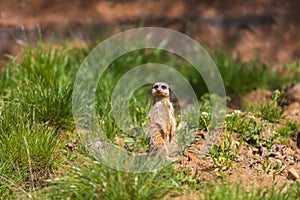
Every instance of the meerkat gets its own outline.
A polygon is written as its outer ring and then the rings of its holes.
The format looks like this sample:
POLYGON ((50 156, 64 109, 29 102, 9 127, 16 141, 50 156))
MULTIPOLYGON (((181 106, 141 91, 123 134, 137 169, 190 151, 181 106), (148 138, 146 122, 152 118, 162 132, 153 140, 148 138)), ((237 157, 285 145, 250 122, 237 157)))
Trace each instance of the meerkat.
POLYGON ((149 113, 148 117, 150 136, 150 142, 149 144, 150 152, 159 151, 164 155, 173 156, 175 150, 174 150, 176 142, 176 134, 175 136, 176 128, 176 123, 173 106, 169 99, 170 95, 170 88, 168 84, 163 82, 156 82, 152 87, 151 93, 154 101, 149 113))

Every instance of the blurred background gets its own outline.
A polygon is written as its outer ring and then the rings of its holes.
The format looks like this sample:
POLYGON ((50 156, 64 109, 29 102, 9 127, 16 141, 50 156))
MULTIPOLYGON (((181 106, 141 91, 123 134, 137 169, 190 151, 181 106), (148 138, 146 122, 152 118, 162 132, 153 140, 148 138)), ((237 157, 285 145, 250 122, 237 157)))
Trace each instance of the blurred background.
POLYGON ((235 59, 245 62, 255 59, 259 60, 270 66, 279 66, 286 63, 297 62, 300 58, 300 1, 294 0, 253 0, 249 1, 233 0, 166 0, 162 1, 154 0, 112 0, 108 1, 97 0, 0 0, 0 50, 1 60, 5 59, 5 55, 16 55, 27 43, 34 44, 41 40, 59 45, 66 41, 76 46, 92 45, 114 34, 126 29, 143 26, 153 26, 170 28, 187 34, 201 43, 207 50, 226 49, 230 51, 235 59))

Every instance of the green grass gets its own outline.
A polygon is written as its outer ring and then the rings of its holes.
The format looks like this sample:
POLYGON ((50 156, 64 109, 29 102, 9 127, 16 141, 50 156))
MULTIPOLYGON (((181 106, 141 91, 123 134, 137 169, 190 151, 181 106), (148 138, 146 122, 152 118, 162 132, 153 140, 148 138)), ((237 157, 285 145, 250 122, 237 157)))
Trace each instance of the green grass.
POLYGON ((177 176, 171 165, 158 172, 146 173, 137 173, 137 174, 118 171, 107 167, 98 162, 83 157, 83 163, 78 166, 69 167, 67 176, 65 177, 51 179, 47 180, 52 186, 48 187, 46 195, 50 194, 53 198, 62 199, 67 199, 68 197, 72 199, 147 199, 160 199, 165 196, 170 192, 175 194, 182 189, 176 177, 177 176))
POLYGON ((70 53, 70 49, 65 48, 55 49, 48 46, 45 51, 42 47, 38 47, 35 49, 28 48, 22 55, 22 62, 12 62, 10 66, 3 71, 1 78, 3 81, 1 86, 2 88, 2 96, 5 100, 16 103, 22 104, 22 107, 31 110, 30 114, 33 115, 38 122, 48 124, 57 128, 67 127, 72 125, 71 101, 72 89, 76 73, 84 54, 82 50, 77 52, 74 50, 70 53))
POLYGON ((277 122, 281 120, 282 118, 282 109, 278 102, 280 97, 282 96, 282 94, 279 90, 275 90, 272 96, 272 99, 270 103, 262 102, 259 108, 258 115, 264 119, 269 121, 272 122, 277 122))
POLYGON ((35 122, 33 118, 29 115, 27 111, 22 109, 21 105, 9 102, 0 102, 0 150, 1 154, 0 161, 0 169, 1 173, 0 178, 0 198, 5 199, 12 195, 16 195, 20 193, 25 193, 25 195, 29 195, 33 194, 40 188, 45 186, 44 180, 53 174, 56 167, 61 164, 59 157, 61 156, 60 149, 60 140, 54 128, 47 125, 43 125, 35 122))
MULTIPOLYGON (((199 183, 195 178, 188 176, 184 170, 175 171, 171 165, 157 172, 136 174, 122 172, 111 169, 95 161, 87 154, 84 144, 78 143, 75 152, 69 150, 64 145, 71 141, 75 142, 78 138, 72 116, 72 90, 77 71, 84 58, 88 53, 88 49, 71 49, 67 47, 54 48, 50 45, 44 47, 40 46, 27 48, 20 56, 19 60, 13 59, 5 64, 0 76, 0 199, 48 199, 108 199, 158 199, 179 196, 184 193, 201 191, 203 188, 202 199, 220 199, 225 196, 229 199, 253 199, 276 198, 290 199, 299 196, 299 185, 295 185, 284 192, 279 190, 261 192, 256 187, 250 195, 243 189, 235 185, 229 186, 225 185, 213 184, 208 187, 203 183, 199 183)), ((191 84, 200 100, 200 110, 195 113, 199 123, 198 128, 204 130, 210 129, 210 96, 205 94, 207 89, 200 75, 184 60, 165 52, 156 50, 139 50, 124 55, 111 64, 99 82, 96 92, 96 105, 98 118, 107 137, 111 140, 116 136, 127 141, 125 147, 130 151, 147 151, 147 139, 136 138, 118 127, 112 115, 110 101, 112 92, 120 77, 135 66, 151 62, 161 63, 173 67, 186 77, 191 84)), ((274 89, 293 80, 299 80, 299 71, 295 70, 293 77, 283 77, 276 72, 258 62, 248 63, 241 63, 233 59, 224 52, 214 54, 213 58, 221 72, 227 91, 230 95, 239 95, 259 87, 274 89)), ((146 126, 147 120, 147 114, 151 104, 149 93, 150 85, 145 85, 137 90, 130 99, 129 104, 130 117, 137 127, 146 126)), ((243 137, 244 141, 255 144, 261 141, 262 125, 243 117, 227 120, 228 131, 237 132, 243 137)), ((293 131, 297 129, 292 123, 283 128, 276 130, 280 135, 291 136, 293 131)), ((225 143, 219 152, 228 153, 229 143, 225 143)), ((226 154, 230 161, 235 157, 230 154, 226 154)))
POLYGON ((281 72, 275 68, 271 68, 259 61, 252 61, 247 63, 243 63, 235 60, 225 51, 221 51, 212 55, 213 59, 215 63, 218 67, 223 79, 225 86, 227 94, 231 95, 234 94, 243 94, 252 90, 260 88, 265 88, 273 90, 279 89, 280 90, 288 83, 292 81, 300 81, 300 73, 298 69, 292 66, 286 66, 286 72, 287 70, 291 71, 291 75, 287 76, 283 76, 281 72))
POLYGON ((71 98, 73 81, 80 63, 78 58, 83 52, 75 53, 76 57, 69 57, 68 48, 55 49, 50 47, 45 48, 39 47, 35 49, 28 48, 22 55, 21 61, 13 61, 7 64, 9 66, 1 73, 0 122, 0 144, 1 158, 0 163, 1 175, 0 198, 7 198, 11 195, 16 197, 20 195, 31 196, 38 190, 46 185, 45 179, 53 175, 56 168, 62 163, 61 154, 63 147, 60 134, 63 130, 72 129, 71 98))
POLYGON ((202 199, 209 200, 241 200, 239 199, 248 200, 263 200, 261 199, 271 200, 275 199, 276 200, 288 200, 299 199, 300 191, 299 183, 294 184, 285 191, 286 187, 284 186, 279 187, 275 185, 271 190, 269 190, 265 188, 258 188, 253 186, 248 190, 246 190, 243 186, 239 185, 231 184, 213 183, 206 187, 206 188, 204 192, 204 198, 202 199))

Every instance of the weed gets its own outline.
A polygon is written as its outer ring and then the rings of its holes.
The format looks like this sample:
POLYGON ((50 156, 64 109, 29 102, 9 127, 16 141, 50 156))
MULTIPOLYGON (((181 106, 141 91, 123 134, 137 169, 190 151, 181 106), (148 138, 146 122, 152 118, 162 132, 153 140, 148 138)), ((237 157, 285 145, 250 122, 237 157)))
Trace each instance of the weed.
POLYGON ((282 112, 282 108, 278 105, 278 101, 282 94, 279 90, 275 90, 272 96, 272 99, 270 103, 266 103, 265 101, 261 103, 259 110, 259 116, 263 117, 262 118, 267 120, 271 122, 277 122, 282 118, 281 116, 282 112))
POLYGON ((288 138, 295 136, 296 132, 297 132, 298 128, 299 125, 294 121, 292 121, 288 120, 288 122, 287 120, 284 126, 281 126, 276 130, 280 136, 288 138))
POLYGON ((229 131, 234 132, 236 132, 242 129, 244 121, 243 120, 244 116, 245 117, 244 113, 243 115, 240 110, 234 110, 233 112, 226 115, 226 117, 225 121, 226 127, 229 131))
POLYGON ((178 181, 178 182, 181 187, 183 186, 187 186, 190 193, 191 192, 196 191, 200 189, 201 185, 198 182, 197 178, 195 176, 191 176, 190 173, 191 171, 185 168, 177 168, 175 172, 174 179, 178 181))
POLYGON ((225 184, 214 182, 205 187, 204 195, 203 199, 210 200, 237 200, 241 199, 254 200, 274 200, 272 199, 279 200, 288 200, 299 199, 300 189, 300 184, 298 183, 292 184, 289 188, 285 185, 279 187, 275 185, 269 190, 265 188, 256 187, 252 185, 250 189, 246 189, 241 185, 237 185, 230 183, 225 183, 225 184))
POLYGON ((222 140, 221 145, 214 145, 210 151, 209 154, 212 158, 214 163, 218 167, 216 171, 218 175, 222 175, 221 174, 220 172, 224 171, 231 167, 233 163, 242 144, 242 141, 236 142, 236 143, 233 141, 231 132, 228 133, 226 129, 225 128, 222 140))
POLYGON ((198 124, 199 129, 206 130, 207 130, 211 127, 216 128, 220 128, 218 120, 212 120, 213 117, 218 118, 219 116, 223 116, 223 114, 226 115, 222 112, 225 112, 224 105, 226 103, 224 98, 221 97, 215 94, 204 93, 206 94, 202 95, 199 101, 199 111, 198 115, 200 116, 199 121, 199 126, 198 124), (214 106, 214 110, 216 111, 216 110, 220 113, 214 113, 214 115, 220 115, 218 116, 212 116, 212 106, 214 106))
POLYGON ((210 117, 209 113, 205 112, 201 112, 200 117, 199 128, 203 130, 207 130, 209 129, 210 121, 210 117))
POLYGON ((248 143, 249 144, 254 145, 258 145, 262 139, 261 134, 263 130, 263 129, 262 125, 257 122, 254 117, 251 117, 247 120, 245 120, 241 127, 241 131, 238 134, 240 137, 242 139, 248 143))
POLYGON ((235 111, 226 115, 226 129, 227 129, 232 132, 232 131, 237 132, 238 136, 244 141, 251 145, 255 145, 259 144, 262 139, 262 138, 261 134, 263 130, 263 126, 257 122, 256 118, 252 116, 248 117, 243 114, 239 111, 235 111))

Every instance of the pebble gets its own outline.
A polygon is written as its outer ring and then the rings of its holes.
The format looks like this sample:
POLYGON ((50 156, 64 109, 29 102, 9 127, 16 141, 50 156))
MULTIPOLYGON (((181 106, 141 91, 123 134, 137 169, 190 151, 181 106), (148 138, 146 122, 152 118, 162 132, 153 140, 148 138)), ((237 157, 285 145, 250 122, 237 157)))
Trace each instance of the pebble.
POLYGON ((117 136, 115 136, 114 139, 114 144, 115 144, 121 147, 124 147, 126 143, 124 139, 122 139, 117 136))
POLYGON ((252 151, 253 154, 258 154, 259 153, 259 149, 257 148, 253 148, 252 151))
POLYGON ((277 152, 274 152, 273 154, 272 152, 270 156, 281 160, 284 160, 284 158, 281 153, 277 152))
MULTIPOLYGON (((286 88, 286 89, 285 93, 283 97, 283 101, 285 105, 288 105, 284 112, 282 116, 296 121, 299 123, 300 123, 299 112, 300 114, 300 83, 296 83, 298 84, 294 84, 286 88)), ((300 144, 298 147, 300 148, 300 144)))
POLYGON ((294 155, 294 161, 296 162, 300 162, 300 156, 298 155, 294 155))
POLYGON ((298 84, 293 85, 289 88, 287 90, 285 93, 285 95, 284 95, 286 100, 289 102, 300 102, 300 83, 296 83, 298 84))
POLYGON ((236 159, 237 162, 246 162, 247 159, 245 155, 238 155, 236 159))
POLYGON ((295 165, 295 163, 294 159, 288 159, 288 164, 291 165, 295 165))
POLYGON ((76 142, 68 142, 66 145, 66 146, 70 151, 74 151, 75 150, 77 145, 76 142))
POLYGON ((292 169, 291 167, 288 171, 288 175, 287 178, 291 180, 299 180, 300 176, 299 178, 299 173, 296 169, 292 167, 292 169))
POLYGON ((294 155, 295 153, 295 151, 288 147, 288 148, 285 149, 285 153, 289 155, 294 155))
POLYGON ((261 150, 261 155, 264 159, 267 155, 268 153, 268 151, 266 147, 262 147, 261 150))

